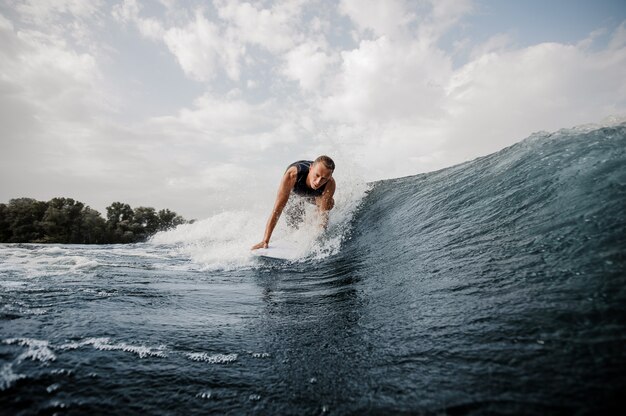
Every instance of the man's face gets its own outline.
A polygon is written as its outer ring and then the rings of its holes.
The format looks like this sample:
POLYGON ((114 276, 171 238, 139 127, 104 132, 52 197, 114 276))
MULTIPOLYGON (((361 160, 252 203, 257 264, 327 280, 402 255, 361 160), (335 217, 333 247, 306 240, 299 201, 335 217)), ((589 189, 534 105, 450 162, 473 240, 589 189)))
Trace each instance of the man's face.
POLYGON ((332 176, 332 170, 325 167, 323 163, 313 163, 310 169, 309 176, 309 181, 311 186, 314 190, 318 189, 328 182, 332 176))

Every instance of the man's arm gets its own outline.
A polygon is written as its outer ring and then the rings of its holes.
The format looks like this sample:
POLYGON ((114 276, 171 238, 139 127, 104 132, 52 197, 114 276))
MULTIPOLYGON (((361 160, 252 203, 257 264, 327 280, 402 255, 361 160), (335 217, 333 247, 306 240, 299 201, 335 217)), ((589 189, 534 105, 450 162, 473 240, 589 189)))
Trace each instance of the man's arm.
POLYGON ((326 185, 323 193, 320 197, 316 197, 316 204, 321 217, 321 225, 324 229, 327 227, 329 218, 329 212, 334 206, 334 196, 336 185, 334 178, 331 178, 326 185))
POLYGON ((296 183, 297 177, 297 169, 294 165, 286 171, 281 180, 274 207, 267 222, 263 241, 255 245, 250 249, 254 250, 260 248, 267 248, 274 229, 287 202, 291 191, 296 183))

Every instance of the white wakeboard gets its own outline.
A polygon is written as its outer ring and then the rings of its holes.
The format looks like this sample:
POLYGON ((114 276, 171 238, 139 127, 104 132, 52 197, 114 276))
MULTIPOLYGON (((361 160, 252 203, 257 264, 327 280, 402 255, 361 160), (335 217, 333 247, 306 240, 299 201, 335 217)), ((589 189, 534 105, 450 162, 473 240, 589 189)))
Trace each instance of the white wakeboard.
POLYGON ((285 260, 289 261, 297 259, 302 256, 303 252, 302 248, 293 241, 281 240, 269 242, 269 248, 262 248, 250 251, 252 254, 259 257, 272 259, 285 260))

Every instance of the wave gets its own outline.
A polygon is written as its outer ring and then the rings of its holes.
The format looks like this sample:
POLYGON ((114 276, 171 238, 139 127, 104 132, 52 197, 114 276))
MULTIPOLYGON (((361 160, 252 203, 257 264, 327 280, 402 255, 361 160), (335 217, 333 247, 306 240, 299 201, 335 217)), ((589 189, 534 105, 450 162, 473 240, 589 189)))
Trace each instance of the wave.
POLYGON ((542 273, 548 268, 581 269, 585 266, 602 268, 624 262, 622 250, 626 243, 626 122, 611 126, 564 129, 554 133, 537 133, 519 143, 493 154, 437 172, 378 182, 374 185, 354 223, 354 237, 346 248, 346 256, 366 253, 369 262, 403 268, 416 264, 436 270, 446 267, 473 268, 480 272, 502 268, 530 273, 542 273))
MULTIPOLYGON (((400 268, 430 265, 431 269, 446 267, 494 267, 494 262, 509 262, 512 269, 523 269, 535 252, 560 253, 563 263, 589 252, 591 244, 601 244, 593 249, 597 256, 609 262, 623 239, 616 230, 624 230, 625 137, 623 120, 615 119, 603 126, 587 125, 552 133, 540 132, 499 152, 439 171, 367 184, 352 177, 339 179, 336 209, 332 211, 329 233, 322 239, 313 223, 294 231, 287 228, 281 219, 272 239, 288 238, 298 241, 304 249, 298 262, 321 261, 330 257, 360 258, 369 263, 388 264, 400 268), (598 227, 607 232, 600 235, 602 243, 589 236, 598 231, 598 227)), ((150 243, 169 247, 206 269, 231 269, 257 267, 259 260, 250 255, 249 248, 262 235, 268 212, 240 210, 224 212, 198 222, 157 234, 150 243)))
POLYGON ((207 411, 228 412, 232 403, 251 411, 316 413, 331 408, 337 413, 464 413, 545 411, 601 413, 617 402, 623 381, 626 286, 626 123, 592 126, 536 134, 502 151, 439 171, 367 184, 343 177, 327 235, 321 238, 307 225, 296 231, 277 228, 277 238, 293 232, 310 246, 297 262, 269 266, 250 256, 249 248, 261 235, 268 212, 249 210, 227 212, 156 236, 151 243, 126 246, 79 246, 5 245, 0 252, 1 285, 5 305, 0 309, 8 332, 0 342, 6 363, 0 366, 0 390, 15 398, 31 397, 36 386, 52 409, 75 404, 55 399, 72 396, 86 404, 83 413, 89 413, 91 397, 105 397, 116 410, 125 411, 128 400, 127 382, 145 387, 136 391, 136 404, 147 412, 172 406, 197 409, 188 392, 205 401, 207 411), (543 406, 547 399, 556 399, 556 407, 543 406), (345 397, 364 397, 361 401, 345 401, 345 397))

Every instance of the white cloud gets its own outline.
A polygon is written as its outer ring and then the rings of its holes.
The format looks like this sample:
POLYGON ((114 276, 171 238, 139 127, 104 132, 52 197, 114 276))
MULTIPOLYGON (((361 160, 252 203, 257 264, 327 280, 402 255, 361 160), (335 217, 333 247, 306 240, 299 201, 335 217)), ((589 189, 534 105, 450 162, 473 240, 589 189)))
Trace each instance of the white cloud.
MULTIPOLYGON (((101 76, 93 56, 87 53, 78 53, 68 47, 65 40, 56 36, 32 30, 17 31, 5 18, 0 18, 0 37, 3 41, 0 50, 0 82, 4 87, 4 93, 0 95, 1 106, 6 111, 11 110, 14 104, 29 110, 21 115, 35 123, 62 122, 74 122, 90 115, 89 109, 96 107, 104 108, 101 93, 97 86, 101 76)), ((5 140, 12 136, 8 133, 5 140)))
POLYGON ((626 46, 626 22, 622 22, 613 35, 608 48, 610 50, 618 50, 626 46))
POLYGON ((111 13, 114 18, 120 22, 125 23, 135 23, 141 35, 146 38, 153 40, 161 40, 164 35, 164 29, 162 23, 153 17, 145 18, 140 16, 141 7, 137 0, 124 0, 122 4, 113 5, 111 13))
MULTIPOLYGON (((206 82, 213 80, 222 70, 231 80, 238 80, 241 72, 241 59, 245 52, 245 45, 235 42, 229 34, 225 34, 218 22, 211 21, 206 15, 202 8, 197 8, 193 14, 193 18, 179 25, 173 25, 166 29, 166 23, 154 17, 145 17, 141 16, 142 8, 136 0, 125 0, 122 4, 113 7, 112 14, 115 19, 125 24, 130 23, 135 24, 141 35, 145 38, 156 41, 162 41, 174 56, 185 74, 192 80, 206 82)), ((168 2, 165 7, 172 7, 168 2)))
POLYGON ((221 191, 227 191, 236 187, 243 182, 249 177, 254 174, 250 169, 233 163, 221 163, 211 162, 210 164, 198 172, 193 172, 193 175, 189 175, 167 178, 167 185, 178 190, 184 189, 208 191, 208 190, 221 191))
POLYGON ((449 134, 455 144, 448 152, 456 160, 469 154, 476 155, 487 153, 525 137, 538 128, 549 130, 602 119, 608 114, 623 112, 626 95, 626 79, 623 68, 626 68, 626 48, 597 52, 593 52, 583 47, 553 43, 545 43, 521 49, 489 53, 482 55, 458 70, 450 82, 450 91, 446 106, 450 113, 449 134))
POLYGON ((511 44, 511 37, 507 34, 498 34, 491 37, 485 42, 474 47, 471 51, 470 55, 470 59, 473 60, 480 59, 482 56, 487 55, 493 52, 496 53, 506 52, 506 50, 511 44))
POLYGON ((406 25, 416 20, 416 15, 410 9, 405 1, 401 0, 389 0, 385 1, 369 0, 342 0, 339 5, 339 11, 344 14, 350 17, 360 31, 371 30, 376 37, 385 36, 389 38, 395 38, 403 34, 406 25))
POLYGON ((45 31, 59 37, 67 37, 83 47, 91 47, 93 42, 92 35, 92 28, 102 26, 102 10, 104 6, 103 0, 84 1, 78 0, 22 0, 15 3, 15 11, 20 15, 22 22, 31 25, 41 28, 45 28, 45 31))
POLYGON ((275 123, 275 117, 271 117, 269 109, 270 103, 265 103, 254 105, 250 104, 243 100, 237 99, 220 99, 207 93, 195 100, 192 108, 185 108, 180 110, 178 115, 158 118, 154 118, 151 122, 163 125, 173 124, 175 130, 190 131, 204 135, 208 139, 220 141, 229 141, 230 137, 245 134, 261 133, 271 128, 275 123))
POLYGON ((328 66, 334 61, 333 57, 328 55, 324 50, 324 47, 314 42, 308 42, 302 44, 286 53, 285 57, 286 63, 283 72, 288 78, 298 81, 301 88, 306 91, 314 91, 318 89, 328 66))
POLYGON ((431 35, 437 38, 446 32, 446 31, 474 9, 473 0, 428 0, 433 10, 426 21, 429 22, 427 32, 431 32, 431 35))
POLYGON ((135 0, 125 0, 120 4, 114 5, 112 8, 112 14, 114 18, 121 22, 126 22, 124 23, 135 21, 139 16, 140 8, 139 3, 135 0))
POLYGON ((75 0, 23 0, 16 3, 15 9, 21 14, 26 21, 41 24, 46 24, 52 21, 57 21, 61 15, 70 15, 77 18, 85 18, 90 17, 98 13, 103 4, 103 0, 93 0, 89 1, 75 0))
POLYGON ((373 41, 362 41, 358 49, 342 53, 342 64, 341 71, 336 78, 332 94, 327 97, 322 106, 325 115, 330 119, 348 122, 359 122, 376 120, 387 121, 409 117, 429 119, 440 115, 445 85, 451 74, 451 61, 442 52, 418 41, 409 43, 395 42, 384 36, 373 41))
POLYGON ((219 59, 219 50, 221 46, 221 40, 219 36, 219 30, 217 26, 205 18, 199 10, 195 16, 195 20, 191 22, 184 28, 172 28, 167 30, 164 37, 164 40, 170 50, 176 57, 180 65, 186 74, 193 79, 200 81, 209 81, 215 76, 218 69, 219 59))
POLYGON ((279 1, 270 8, 259 8, 249 2, 229 1, 216 1, 219 15, 221 19, 229 23, 229 29, 230 35, 244 42, 262 47, 273 53, 283 52, 291 48, 298 39, 298 33, 296 27, 304 2, 299 0, 279 1))
MULTIPOLYGON (((623 25, 615 33, 606 50, 596 53, 584 45, 542 44, 520 49, 513 48, 507 35, 496 35, 483 44, 474 48, 470 61, 458 69, 453 69, 450 55, 434 46, 430 37, 406 39, 382 37, 372 40, 362 40, 357 49, 342 52, 342 65, 329 94, 321 102, 320 108, 326 119, 335 124, 334 132, 367 166, 376 166, 367 178, 398 176, 435 169, 494 151, 521 139, 540 129, 551 130, 601 119, 607 115, 624 112, 626 102, 625 47, 618 47, 623 25)), ((446 20, 458 18, 444 10, 439 12, 446 20)), ((432 15, 432 27, 442 25, 432 15)))

